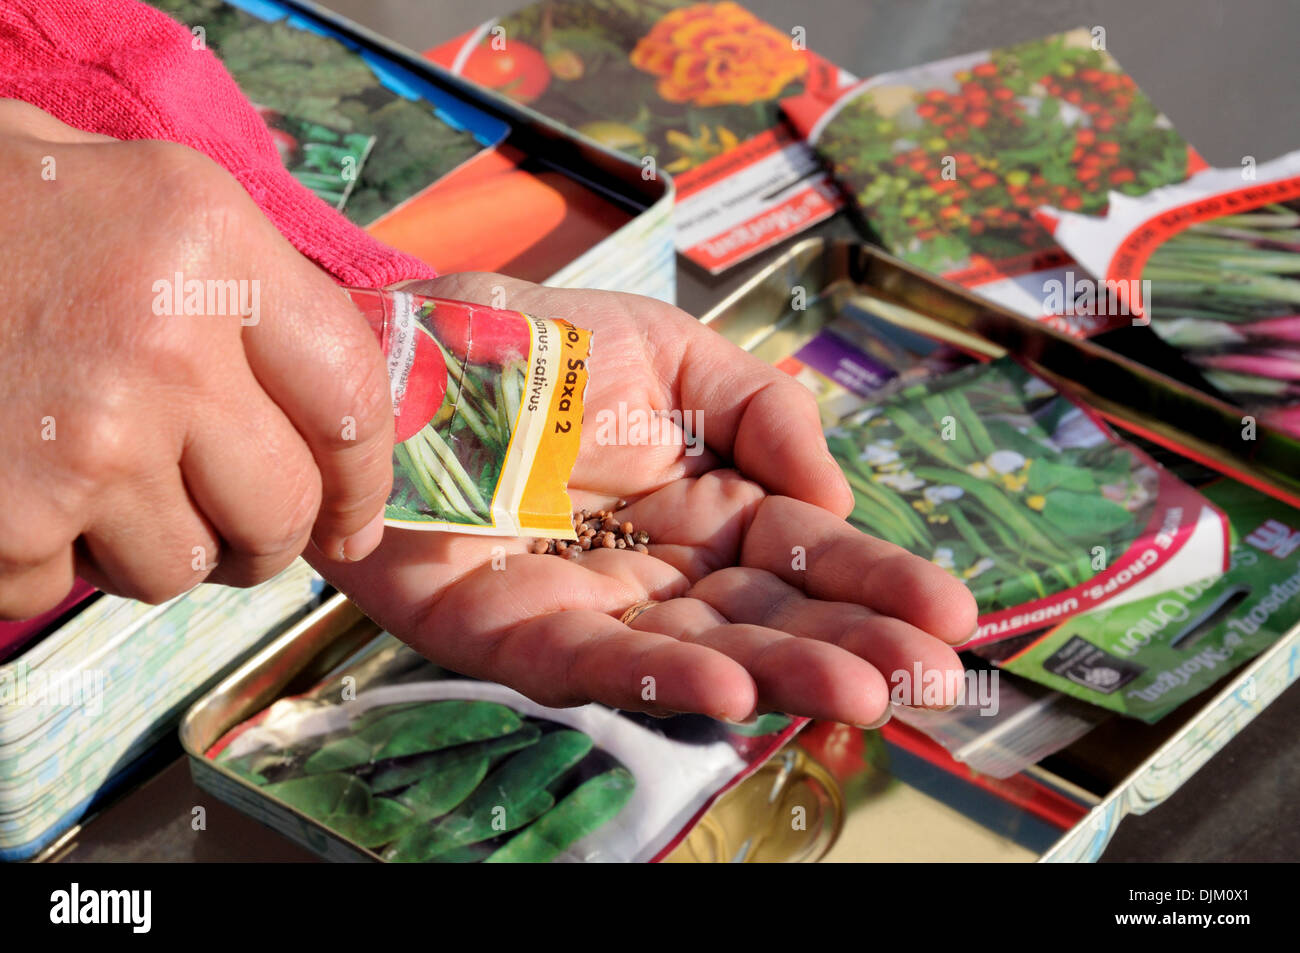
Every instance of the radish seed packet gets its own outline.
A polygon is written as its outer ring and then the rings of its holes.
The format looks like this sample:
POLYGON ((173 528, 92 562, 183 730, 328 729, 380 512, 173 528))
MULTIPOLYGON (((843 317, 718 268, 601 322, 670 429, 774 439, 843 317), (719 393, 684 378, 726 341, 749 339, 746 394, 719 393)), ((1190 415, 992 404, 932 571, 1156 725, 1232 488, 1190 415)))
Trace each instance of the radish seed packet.
POLYGON ((1254 166, 1204 170, 1186 181, 1136 198, 1115 196, 1105 216, 1078 215, 1057 207, 1040 211, 1040 217, 1057 239, 1098 281, 1098 294, 1116 298, 1135 324, 1145 324, 1191 362, 1214 388, 1265 423, 1294 436, 1300 436, 1300 151, 1254 166))
POLYGON ((388 365, 395 420, 394 483, 386 509, 387 526, 492 535, 575 539, 567 482, 577 455, 581 431, 591 333, 562 320, 554 321, 481 305, 398 292, 351 289, 346 291, 379 337, 388 365))

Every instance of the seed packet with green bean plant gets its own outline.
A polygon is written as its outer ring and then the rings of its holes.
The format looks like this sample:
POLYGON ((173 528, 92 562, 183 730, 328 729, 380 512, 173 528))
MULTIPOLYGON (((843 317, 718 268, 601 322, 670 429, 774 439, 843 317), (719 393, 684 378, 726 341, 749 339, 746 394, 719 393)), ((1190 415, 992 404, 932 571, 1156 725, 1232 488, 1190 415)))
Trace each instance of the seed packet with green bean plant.
POLYGON ((1300 623, 1300 511, 1226 477, 1201 490, 1228 514, 1234 537, 1229 570, 1138 601, 1079 615, 1018 647, 1013 655, 991 659, 1000 667, 1064 693, 1152 724, 1263 651, 1300 623))
POLYGON ((932 561, 967 583, 978 601, 980 616, 976 643, 1011 637, 1093 608, 1136 600, 1224 569, 1227 551, 1224 515, 1209 501, 1136 448, 1121 441, 1100 420, 1007 357, 917 383, 853 415, 827 431, 828 444, 854 490, 856 504, 849 521, 864 531, 898 544, 932 561))
POLYGON ((666 855, 720 792, 761 764, 803 726, 804 720, 769 713, 751 727, 733 727, 698 715, 656 719, 592 705, 563 709, 546 708, 503 686, 461 677, 440 669, 390 636, 381 635, 306 695, 283 698, 227 733, 206 754, 243 787, 236 804, 307 846, 322 850, 317 824, 342 840, 355 855, 377 861, 427 863, 593 861, 650 861, 666 855))
POLYGON ((481 305, 398 292, 349 289, 348 294, 379 336, 388 364, 395 420, 394 483, 386 510, 386 524, 405 528, 499 535, 575 538, 567 482, 579 448, 591 334, 563 320, 553 321, 481 305))
POLYGON ((1100 283, 1092 307, 1121 309, 1133 323, 1146 324, 1194 365, 1209 383, 1253 417, 1288 434, 1300 437, 1300 151, 1261 164, 1203 171, 1179 185, 1160 189, 1140 198, 1115 197, 1105 217, 1092 217, 1045 208, 1041 218, 1053 228, 1056 237, 1100 283))

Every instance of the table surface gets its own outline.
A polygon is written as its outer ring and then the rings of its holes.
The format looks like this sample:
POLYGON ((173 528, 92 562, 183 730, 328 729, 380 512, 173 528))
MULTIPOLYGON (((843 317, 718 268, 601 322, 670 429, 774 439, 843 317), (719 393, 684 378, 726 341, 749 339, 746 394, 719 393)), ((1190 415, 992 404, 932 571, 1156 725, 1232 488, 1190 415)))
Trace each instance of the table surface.
MULTIPOLYGON (((811 49, 862 77, 995 46, 1003 46, 1078 26, 1104 26, 1109 50, 1211 165, 1238 166, 1246 155, 1263 161, 1299 146, 1300 97, 1295 76, 1294 38, 1300 31, 1300 5, 1284 0, 1074 0, 804 0, 795 4, 773 0, 743 0, 745 7, 785 30, 802 25, 811 49)), ((1300 699, 1300 687, 1293 687, 1152 814, 1123 821, 1103 861, 1296 860, 1300 854, 1300 699)), ((87 826, 60 854, 67 861, 162 860, 275 862, 315 858, 195 787, 181 759, 87 826), (206 808, 205 830, 193 830, 194 807, 206 808)), ((322 0, 323 4, 417 51, 438 44, 481 22, 488 12, 505 13, 527 4, 522 0, 322 0)), ((679 259, 679 304, 692 313, 702 312, 745 279, 775 251, 713 279, 679 259)), ((852 234, 840 216, 813 233, 852 234)))

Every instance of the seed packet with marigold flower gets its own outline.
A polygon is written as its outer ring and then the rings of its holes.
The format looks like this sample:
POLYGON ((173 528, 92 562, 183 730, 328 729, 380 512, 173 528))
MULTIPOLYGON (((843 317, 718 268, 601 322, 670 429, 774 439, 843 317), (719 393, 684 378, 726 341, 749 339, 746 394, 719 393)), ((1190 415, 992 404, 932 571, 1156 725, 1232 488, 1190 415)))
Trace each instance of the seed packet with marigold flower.
POLYGON ((676 231, 679 252, 714 274, 834 214, 843 202, 810 149, 781 119, 780 101, 810 92, 824 97, 849 87, 855 78, 804 48, 802 32, 787 33, 761 20, 737 3, 676 0, 547 0, 482 26, 425 53, 437 63, 597 142, 643 162, 643 174, 671 173, 677 185, 676 231))
POLYGON ((827 164, 868 228, 890 252, 1031 317, 1048 320, 1066 332, 1085 337, 1118 324, 1112 316, 1062 313, 1054 306, 1052 290, 1068 283, 1074 263, 1033 216, 1041 204, 1089 213, 1104 212, 1111 192, 1134 196, 1185 179, 1205 164, 1104 49, 1104 34, 1081 29, 1002 49, 980 52, 871 78, 835 96, 807 92, 784 101, 785 113, 827 164))
POLYGON ((891 541, 930 560, 964 581, 975 596, 981 613, 975 644, 1009 638, 1098 607, 1118 605, 1199 580, 1225 569, 1227 533, 1224 515, 1206 498, 1134 446, 1121 440, 1098 418, 1007 357, 921 381, 848 417, 827 432, 827 442, 856 495, 850 522, 871 535, 891 541))

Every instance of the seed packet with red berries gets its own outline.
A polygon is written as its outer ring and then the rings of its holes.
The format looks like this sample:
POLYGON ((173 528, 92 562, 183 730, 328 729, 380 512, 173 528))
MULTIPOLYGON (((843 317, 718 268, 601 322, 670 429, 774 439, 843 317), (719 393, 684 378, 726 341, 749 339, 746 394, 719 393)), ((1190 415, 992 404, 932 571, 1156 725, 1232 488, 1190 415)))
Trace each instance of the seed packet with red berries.
POLYGON ((394 484, 385 513, 388 526, 492 535, 575 538, 567 482, 578 452, 592 333, 562 320, 549 320, 487 306, 399 292, 348 289, 348 294, 378 334, 388 363, 395 419, 394 484))
POLYGON ((1134 196, 1182 180, 1206 165, 1105 50, 1105 31, 1080 29, 1002 49, 984 51, 871 78, 833 96, 809 92, 782 101, 785 114, 819 153, 869 229, 890 252, 1026 315, 1048 321, 1068 333, 1086 337, 1112 325, 1096 315, 1062 315, 1050 291, 1076 266, 1033 216, 1040 204, 1095 214, 1104 212, 1111 192, 1134 196))

